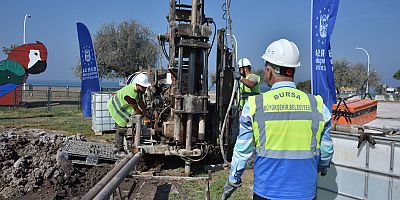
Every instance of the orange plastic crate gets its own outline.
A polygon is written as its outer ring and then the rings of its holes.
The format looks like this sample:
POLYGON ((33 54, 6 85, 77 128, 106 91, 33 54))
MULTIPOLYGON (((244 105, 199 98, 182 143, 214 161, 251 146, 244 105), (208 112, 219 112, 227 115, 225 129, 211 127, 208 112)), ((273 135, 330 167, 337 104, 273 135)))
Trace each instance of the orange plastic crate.
POLYGON ((369 99, 356 99, 354 100, 350 100, 343 102, 342 101, 339 105, 335 103, 332 107, 332 119, 333 123, 342 124, 353 124, 362 125, 370 122, 376 119, 377 115, 377 107, 378 101, 369 99))

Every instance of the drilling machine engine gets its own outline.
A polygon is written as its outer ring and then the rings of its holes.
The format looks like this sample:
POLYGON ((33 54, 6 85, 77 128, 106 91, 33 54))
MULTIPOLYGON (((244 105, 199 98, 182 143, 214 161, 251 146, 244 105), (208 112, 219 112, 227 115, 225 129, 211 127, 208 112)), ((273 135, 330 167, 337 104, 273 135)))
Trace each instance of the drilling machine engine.
MULTIPOLYGON (((147 108, 150 112, 151 120, 136 119, 135 139, 137 147, 147 154, 160 154, 168 156, 178 156, 185 160, 185 173, 190 174, 190 163, 203 159, 209 153, 210 149, 218 149, 221 142, 226 149, 234 143, 231 136, 234 131, 231 127, 239 127, 232 124, 234 120, 229 120, 224 133, 223 142, 218 138, 232 92, 233 85, 232 70, 232 56, 229 49, 224 45, 225 33, 223 29, 218 31, 216 78, 217 76, 216 103, 209 102, 208 85, 208 58, 212 45, 208 42, 213 33, 211 26, 214 19, 205 17, 204 10, 204 0, 193 0, 191 5, 177 3, 175 0, 170 0, 170 11, 167 19, 169 23, 169 31, 164 35, 157 35, 165 56, 169 61, 168 69, 148 69, 146 73, 149 77, 152 84, 144 96, 147 108), (165 50, 168 42, 169 51, 165 50)), ((214 23, 214 39, 216 32, 216 27, 214 23)), ((235 109, 230 113, 237 113, 235 109)))

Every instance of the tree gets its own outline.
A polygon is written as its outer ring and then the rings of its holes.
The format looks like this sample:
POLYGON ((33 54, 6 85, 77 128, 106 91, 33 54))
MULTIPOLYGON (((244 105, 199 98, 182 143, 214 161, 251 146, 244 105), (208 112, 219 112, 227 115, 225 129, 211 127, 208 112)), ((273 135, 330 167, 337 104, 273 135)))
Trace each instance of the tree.
POLYGON ((384 94, 385 89, 382 84, 380 84, 375 87, 375 91, 379 94, 384 94))
POLYGON ((80 61, 77 61, 77 63, 74 68, 73 66, 72 69, 73 73, 76 78, 81 78, 82 74, 82 70, 80 61))
POLYGON ((11 52, 17 47, 19 46, 16 44, 11 44, 10 47, 3 47, 2 52, 7 55, 9 55, 7 54, 11 52))
POLYGON ((335 60, 333 63, 333 69, 335 84, 335 86, 339 92, 340 94, 340 88, 347 86, 349 86, 349 82, 350 78, 349 76, 350 66, 351 62, 345 59, 340 59, 342 60, 335 60))
POLYGON ((380 80, 379 76, 376 71, 371 71, 367 77, 367 69, 366 65, 361 63, 353 64, 349 61, 345 59, 340 60, 335 60, 333 64, 335 69, 333 69, 335 80, 335 85, 340 95, 340 89, 343 87, 352 87, 356 88, 358 92, 364 92, 366 87, 367 79, 370 86, 376 87, 380 84, 380 80))
POLYGON ((367 76, 367 69, 366 65, 361 63, 357 63, 351 67, 351 69, 349 72, 351 80, 349 81, 352 86, 357 88, 358 93, 359 92, 363 92, 365 91, 367 80, 369 85, 369 86, 373 86, 375 87, 380 84, 380 79, 376 71, 370 71, 369 76, 367 76))
MULTIPOLYGON (((103 24, 94 36, 94 46, 96 54, 99 76, 102 78, 108 78, 127 77, 142 68, 146 68, 149 66, 154 67, 160 57, 158 44, 154 33, 146 26, 135 20, 129 20, 116 24, 117 23, 103 24)), ((79 71, 80 65, 75 66, 74 71, 79 71)))
POLYGON ((297 89, 298 89, 308 94, 312 93, 311 92, 311 80, 305 80, 307 81, 298 82, 297 87, 296 85, 297 89))
POLYGON ((394 79, 399 80, 400 80, 400 68, 399 71, 398 69, 396 73, 395 71, 395 74, 393 76, 394 79))

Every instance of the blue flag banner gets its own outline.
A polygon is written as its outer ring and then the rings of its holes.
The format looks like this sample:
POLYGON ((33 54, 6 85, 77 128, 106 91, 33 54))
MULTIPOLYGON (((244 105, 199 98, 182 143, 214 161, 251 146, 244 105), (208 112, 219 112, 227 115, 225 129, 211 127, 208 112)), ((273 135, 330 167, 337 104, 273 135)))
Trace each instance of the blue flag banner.
POLYGON ((336 101, 336 92, 334 79, 332 58, 330 41, 336 18, 339 2, 339 0, 313 0, 312 5, 312 20, 311 24, 312 34, 311 39, 312 47, 311 51, 312 73, 312 93, 315 95, 321 95, 326 106, 332 111, 332 106, 336 101))
POLYGON ((80 54, 82 70, 82 74, 81 78, 82 78, 81 90, 82 110, 84 117, 92 117, 91 110, 91 93, 100 91, 100 88, 98 76, 98 70, 92 40, 89 31, 85 25, 77 21, 77 28, 80 51, 80 54))

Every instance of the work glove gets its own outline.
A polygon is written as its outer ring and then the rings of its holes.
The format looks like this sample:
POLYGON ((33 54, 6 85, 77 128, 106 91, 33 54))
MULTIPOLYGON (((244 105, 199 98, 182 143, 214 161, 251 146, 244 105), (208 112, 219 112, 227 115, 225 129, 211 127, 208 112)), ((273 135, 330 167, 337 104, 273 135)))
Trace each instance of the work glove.
POLYGON ((326 174, 327 176, 327 167, 318 167, 318 174, 319 172, 321 176, 324 177, 326 174))
POLYGON ((232 195, 234 191, 236 191, 237 188, 241 186, 241 183, 234 184, 229 182, 229 180, 227 180, 227 182, 225 184, 224 188, 224 192, 222 196, 222 200, 226 200, 232 195))
POLYGON ((240 80, 242 76, 241 76, 239 72, 235 71, 234 70, 233 75, 234 79, 239 80, 240 80))
POLYGON ((359 128, 359 131, 360 135, 358 136, 359 140, 358 143, 357 148, 360 148, 361 145, 364 140, 365 140, 371 144, 373 147, 376 143, 376 142, 372 136, 368 133, 365 133, 363 129, 362 130, 361 132, 359 128))

